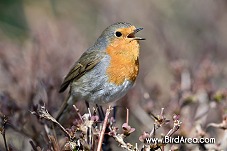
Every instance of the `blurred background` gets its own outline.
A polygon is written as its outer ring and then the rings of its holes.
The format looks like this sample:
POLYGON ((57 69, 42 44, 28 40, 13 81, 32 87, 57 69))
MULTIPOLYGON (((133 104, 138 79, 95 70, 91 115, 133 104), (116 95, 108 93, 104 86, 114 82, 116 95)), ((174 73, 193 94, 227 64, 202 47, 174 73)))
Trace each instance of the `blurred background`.
MULTIPOLYGON (((216 92, 225 92, 227 81, 227 11, 227 2, 223 0, 218 1, 208 0, 164 0, 160 1, 154 0, 98 0, 94 1, 74 0, 61 1, 57 0, 36 1, 22 0, 0 0, 0 88, 1 114, 7 115, 11 124, 6 131, 7 142, 16 150, 31 150, 29 140, 37 138, 42 127, 34 116, 30 114, 33 104, 37 104, 39 100, 43 100, 49 112, 54 115, 63 101, 67 93, 59 94, 58 90, 63 79, 71 67, 84 51, 92 45, 106 27, 116 22, 122 21, 131 23, 137 27, 141 27, 145 29, 139 33, 139 37, 145 37, 146 41, 141 41, 140 62, 140 72, 135 86, 126 96, 115 104, 129 108, 130 115, 129 124, 137 130, 126 140, 133 143, 138 142, 138 137, 145 131, 152 131, 153 121, 147 113, 151 112, 160 114, 161 108, 166 108, 167 118, 171 119, 174 112, 181 115, 183 126, 179 134, 187 136, 194 135, 191 131, 195 126, 198 109, 206 115, 205 120, 199 121, 203 128, 210 122, 221 122, 226 109, 226 100, 220 104, 212 102, 216 92), (195 98, 196 106, 190 106, 184 110, 180 109, 179 102, 180 98, 189 96, 195 98), (187 92, 186 94, 179 97, 179 92, 187 92), (205 94, 205 99, 199 98, 205 94), (18 143, 17 139, 23 141, 18 143), (186 82, 182 81, 186 78, 186 82)), ((221 141, 223 131, 211 129, 211 136, 221 141)), ((125 109, 119 109, 120 117, 117 121, 121 126, 125 119, 125 109)), ((4 150, 4 142, 0 137, 0 150, 4 150)))

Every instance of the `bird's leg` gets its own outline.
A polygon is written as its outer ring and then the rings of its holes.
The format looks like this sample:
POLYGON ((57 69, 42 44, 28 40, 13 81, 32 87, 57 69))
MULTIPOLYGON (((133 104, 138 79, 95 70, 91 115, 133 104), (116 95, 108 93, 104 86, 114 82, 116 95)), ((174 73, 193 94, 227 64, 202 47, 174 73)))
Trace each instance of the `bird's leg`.
POLYGON ((86 100, 85 103, 88 110, 89 108, 89 104, 86 100))
POLYGON ((103 110, 102 106, 100 106, 97 104, 96 103, 97 110, 99 115, 100 121, 103 121, 105 116, 105 114, 103 110))
POLYGON ((116 119, 117 107, 118 106, 113 106, 113 117, 115 121, 116 119))

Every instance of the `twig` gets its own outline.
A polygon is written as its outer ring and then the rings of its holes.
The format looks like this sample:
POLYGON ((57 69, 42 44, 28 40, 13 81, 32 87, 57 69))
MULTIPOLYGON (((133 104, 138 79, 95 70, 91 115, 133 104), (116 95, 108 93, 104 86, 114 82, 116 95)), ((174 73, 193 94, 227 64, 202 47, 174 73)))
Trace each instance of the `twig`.
POLYGON ((171 134, 174 134, 180 127, 182 123, 180 120, 174 120, 174 124, 173 128, 165 135, 169 137, 173 135, 171 134))
POLYGON ((6 140, 5 132, 5 128, 3 128, 2 134, 3 138, 6 151, 10 150, 8 148, 8 146, 6 140))
POLYGON ((130 109, 126 108, 126 122, 128 125, 129 117, 129 110, 130 109))
POLYGON ((89 127, 87 129, 87 141, 88 145, 92 145, 92 129, 93 128, 89 127))
POLYGON ((34 107, 34 111, 30 111, 32 115, 33 114, 37 116, 37 118, 41 119, 45 118, 44 119, 51 121, 56 124, 56 125, 60 127, 60 129, 69 137, 70 141, 72 138, 71 136, 63 126, 53 117, 49 114, 47 109, 45 108, 45 104, 42 102, 40 102, 40 104, 38 106, 34 107))
POLYGON ((155 123, 155 129, 157 129, 168 123, 169 123, 170 120, 166 119, 166 117, 164 115, 164 108, 162 108, 159 116, 158 114, 157 116, 152 113, 150 113, 151 117, 154 119, 155 123))
POLYGON ((3 122, 2 120, 3 124, 2 122, 3 127, 2 128, 1 133, 3 137, 5 147, 6 151, 8 151, 9 150, 6 139, 5 130, 6 125, 8 122, 8 120, 6 116, 4 114, 2 118, 3 118, 3 122))
POLYGON ((40 147, 39 150, 31 139, 29 142, 31 145, 34 151, 41 151, 40 147))
POLYGON ((74 109, 75 109, 77 114, 79 117, 82 122, 83 120, 83 119, 80 113, 78 107, 77 109, 76 105, 73 105, 74 109))
POLYGON ((160 116, 163 117, 164 117, 164 108, 161 108, 161 111, 160 116))
POLYGON ((88 108, 89 119, 90 119, 92 115, 91 112, 90 108, 88 108))
POLYGON ((52 146, 53 146, 53 150, 55 151, 59 151, 60 149, 60 147, 56 140, 56 138, 54 136, 48 135, 48 137, 50 141, 52 146))
POLYGON ((156 125, 155 122, 152 130, 150 133, 150 137, 151 136, 155 137, 156 126, 154 125, 156 125))
POLYGON ((102 129, 100 135, 99 141, 98 144, 97 151, 101 151, 102 142, 103 142, 104 135, 108 121, 108 118, 110 114, 110 112, 112 109, 112 108, 110 105, 109 107, 106 111, 106 113, 103 124, 102 129))
POLYGON ((118 135, 113 135, 113 137, 116 141, 117 142, 119 143, 120 147, 122 147, 122 148, 130 151, 134 150, 132 149, 133 147, 134 146, 129 143, 127 143, 124 141, 124 137, 126 137, 122 134, 116 134, 118 135))

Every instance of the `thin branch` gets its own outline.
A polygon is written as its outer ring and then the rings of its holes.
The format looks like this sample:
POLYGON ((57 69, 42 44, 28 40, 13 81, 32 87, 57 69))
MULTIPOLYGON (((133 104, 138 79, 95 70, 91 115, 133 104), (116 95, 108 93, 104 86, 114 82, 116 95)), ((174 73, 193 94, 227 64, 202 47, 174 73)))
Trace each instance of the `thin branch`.
POLYGON ((75 109, 77 114, 79 117, 82 122, 83 120, 83 119, 80 113, 78 107, 77 109, 76 105, 73 105, 74 109, 75 109))
POLYGON ((127 143, 124 141, 124 137, 126 137, 122 134, 116 134, 118 135, 113 135, 113 137, 116 141, 117 142, 119 143, 120 147, 122 147, 124 149, 131 151, 133 146, 129 143, 127 143))
POLYGON ((31 145, 33 150, 36 151, 40 151, 36 146, 32 140, 29 141, 29 142, 31 145))
POLYGON ((58 143, 57 142, 56 138, 54 136, 48 135, 48 137, 50 141, 52 146, 53 146, 53 150, 56 151, 60 151, 60 147, 58 143))
POLYGON ((182 123, 180 120, 176 120, 175 119, 174 124, 173 128, 165 135, 169 137, 173 135, 180 127, 182 123))
POLYGON ((6 125, 8 122, 8 120, 6 116, 4 114, 2 118, 3 118, 3 122, 2 120, 3 124, 2 122, 3 127, 2 128, 1 133, 3 137, 5 147, 6 151, 8 151, 9 150, 6 139, 5 130, 6 125))
POLYGON ((163 117, 164 117, 164 108, 161 108, 161 111, 160 116, 163 117))
POLYGON ((128 125, 129 117, 129 110, 130 109, 126 108, 126 122, 128 125))
POLYGON ((103 124, 102 129, 100 135, 99 141, 98 144, 97 151, 101 151, 102 142, 103 142, 104 135, 108 121, 108 118, 110 114, 110 112, 112 109, 112 108, 110 105, 109 107, 106 111, 106 113, 103 124))
POLYGON ((38 106, 34 107, 34 111, 30 111, 32 115, 33 114, 37 116, 37 118, 41 119, 45 118, 44 119, 51 121, 57 125, 68 137, 70 139, 72 139, 71 135, 67 132, 67 131, 54 117, 50 115, 45 107, 45 104, 41 102, 40 103, 38 106))

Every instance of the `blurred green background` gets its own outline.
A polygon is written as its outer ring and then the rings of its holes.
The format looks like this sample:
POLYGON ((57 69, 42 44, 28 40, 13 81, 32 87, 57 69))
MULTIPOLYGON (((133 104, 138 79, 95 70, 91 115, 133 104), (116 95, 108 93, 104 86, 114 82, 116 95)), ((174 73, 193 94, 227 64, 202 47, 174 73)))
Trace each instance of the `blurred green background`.
MULTIPOLYGON (((142 99, 147 99, 147 93, 155 100, 160 100, 157 105, 153 110, 158 111, 167 104, 170 96, 170 86, 174 79, 171 67, 171 62, 178 60, 182 60, 192 70, 196 70, 204 58, 208 58, 217 65, 220 73, 213 81, 220 88, 226 87, 227 65, 227 1, 223 0, 216 1, 212 0, 120 0, 69 0, 65 1, 57 0, 41 0, 37 1, 23 0, 0 0, 0 93, 7 93, 16 103, 25 112, 31 109, 32 104, 37 102, 41 99, 45 101, 51 113, 55 113, 63 100, 66 93, 62 94, 58 94, 58 89, 64 76, 73 64, 88 47, 92 45, 104 29, 113 23, 120 21, 128 22, 138 27, 142 27, 145 29, 138 34, 147 40, 141 42, 140 61, 140 73, 134 88, 125 99, 128 100, 126 106, 136 109, 136 104, 140 104, 142 99)), ((136 118, 131 121, 139 123, 136 118)), ((122 105, 121 100, 116 103, 122 105)), ((143 124, 146 128, 150 126, 143 124)), ((137 129, 139 134, 141 130, 137 129)), ((142 115, 138 110, 138 114, 142 115)))

